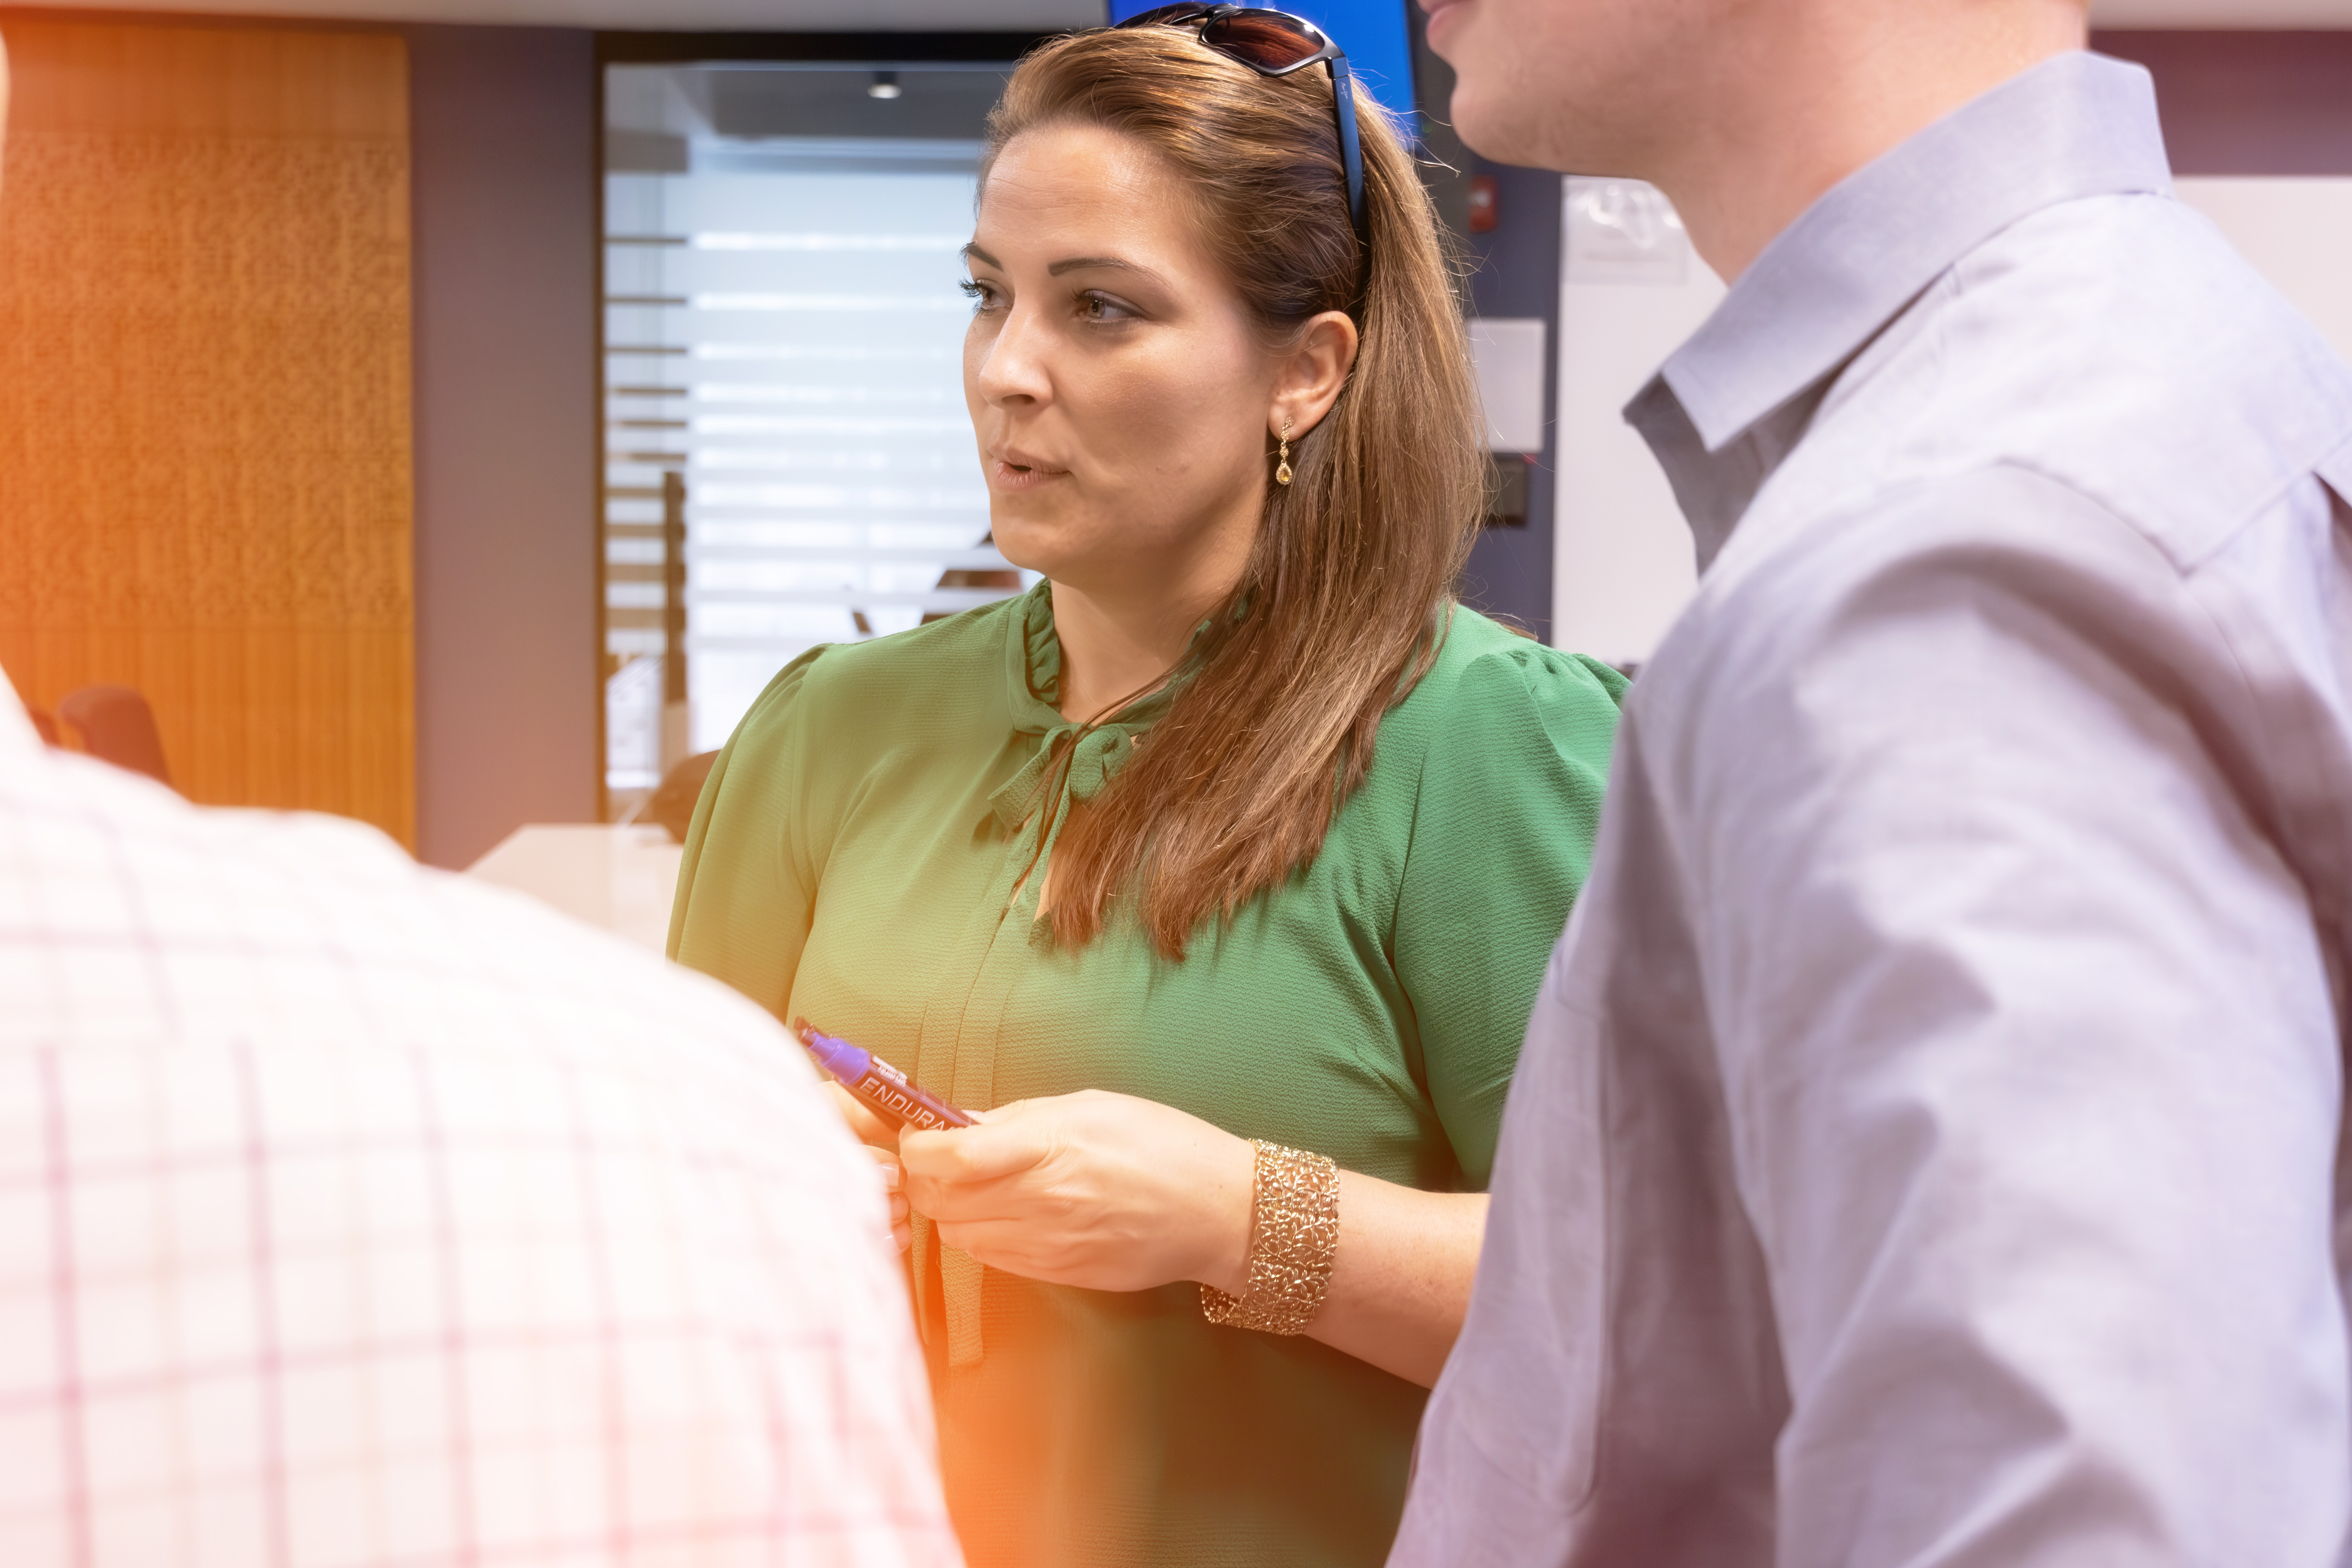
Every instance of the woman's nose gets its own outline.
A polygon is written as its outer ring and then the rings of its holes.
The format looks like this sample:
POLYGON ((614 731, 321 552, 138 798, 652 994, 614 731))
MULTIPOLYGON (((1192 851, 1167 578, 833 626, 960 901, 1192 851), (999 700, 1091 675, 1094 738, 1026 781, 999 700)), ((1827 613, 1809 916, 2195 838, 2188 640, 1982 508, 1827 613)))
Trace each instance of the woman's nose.
POLYGON ((1032 312, 1016 304, 1007 313, 1006 319, 982 358, 977 381, 982 398, 992 405, 1001 406, 1019 403, 1042 403, 1049 400, 1051 384, 1045 362, 1048 346, 1045 334, 1032 312))

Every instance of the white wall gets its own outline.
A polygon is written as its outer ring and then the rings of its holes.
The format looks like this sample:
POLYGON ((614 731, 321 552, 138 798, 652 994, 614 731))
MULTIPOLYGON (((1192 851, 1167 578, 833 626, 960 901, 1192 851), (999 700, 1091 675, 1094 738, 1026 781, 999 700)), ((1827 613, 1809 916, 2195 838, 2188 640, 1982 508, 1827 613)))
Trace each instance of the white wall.
POLYGON ((1559 345, 1552 629, 1557 644, 1622 666, 1644 660, 1693 589, 1695 572, 1692 542, 1663 474, 1640 437, 1622 420, 1621 410, 1723 297, 1724 286, 1692 252, 1679 224, 1664 221, 1663 199, 1635 182, 1570 180, 1565 203, 1559 345), (1611 211, 1644 198, 1659 204, 1654 213, 1611 211))
MULTIPOLYGON (((1662 472, 1619 412, 1675 347, 1695 331, 1722 295, 1722 286, 1694 255, 1675 271, 1674 257, 1687 247, 1678 229, 1654 240, 1651 270, 1610 262, 1604 222, 1597 224, 1592 182, 1571 181, 1562 280, 1558 442, 1559 468, 1553 634, 1559 644, 1621 665, 1645 660, 1688 597, 1695 582, 1692 543, 1662 472)), ((2185 178, 2178 183, 2181 197, 2213 219, 2242 253, 2352 361, 2352 178, 2185 178)))
POLYGON ((2214 221, 2239 249, 2328 337, 2340 354, 2352 361, 2352 177, 2196 177, 2178 180, 2179 195, 2214 221))

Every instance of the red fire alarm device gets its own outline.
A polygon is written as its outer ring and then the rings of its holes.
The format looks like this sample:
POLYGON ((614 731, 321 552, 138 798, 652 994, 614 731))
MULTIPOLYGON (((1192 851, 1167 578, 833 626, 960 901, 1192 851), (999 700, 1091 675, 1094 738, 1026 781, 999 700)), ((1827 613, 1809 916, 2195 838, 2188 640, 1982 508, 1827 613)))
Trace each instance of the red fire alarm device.
POLYGON ((1491 175, 1475 175, 1469 182, 1468 208, 1468 227, 1472 233, 1486 233, 1494 231, 1499 224, 1498 195, 1496 180, 1491 175))

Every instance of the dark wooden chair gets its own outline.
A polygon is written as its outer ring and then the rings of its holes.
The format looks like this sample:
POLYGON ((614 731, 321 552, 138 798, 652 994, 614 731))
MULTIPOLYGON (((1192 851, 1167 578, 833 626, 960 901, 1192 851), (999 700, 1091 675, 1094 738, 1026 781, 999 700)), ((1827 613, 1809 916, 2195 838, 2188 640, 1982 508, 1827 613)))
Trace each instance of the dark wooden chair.
POLYGON ((719 756, 717 750, 689 756, 674 766, 635 816, 637 821, 658 824, 667 829, 675 842, 683 843, 707 778, 719 756))
POLYGON ((140 691, 121 686, 98 685, 77 689, 58 701, 56 715, 78 733, 89 754, 121 767, 147 775, 169 786, 171 782, 152 710, 140 691))

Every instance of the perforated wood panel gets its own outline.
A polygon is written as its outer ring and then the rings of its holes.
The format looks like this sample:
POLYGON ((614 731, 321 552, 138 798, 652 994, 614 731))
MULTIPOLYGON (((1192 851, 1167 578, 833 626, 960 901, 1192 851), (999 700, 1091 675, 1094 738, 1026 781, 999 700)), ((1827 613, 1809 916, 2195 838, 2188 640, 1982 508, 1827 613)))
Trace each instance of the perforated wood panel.
POLYGON ((87 683, 136 686, 153 704, 174 782, 197 801, 332 810, 413 840, 414 753, 408 149, 405 48, 399 37, 360 33, 59 22, 0 13, 16 85, 0 194, 0 663, 26 700, 44 706, 87 683))

